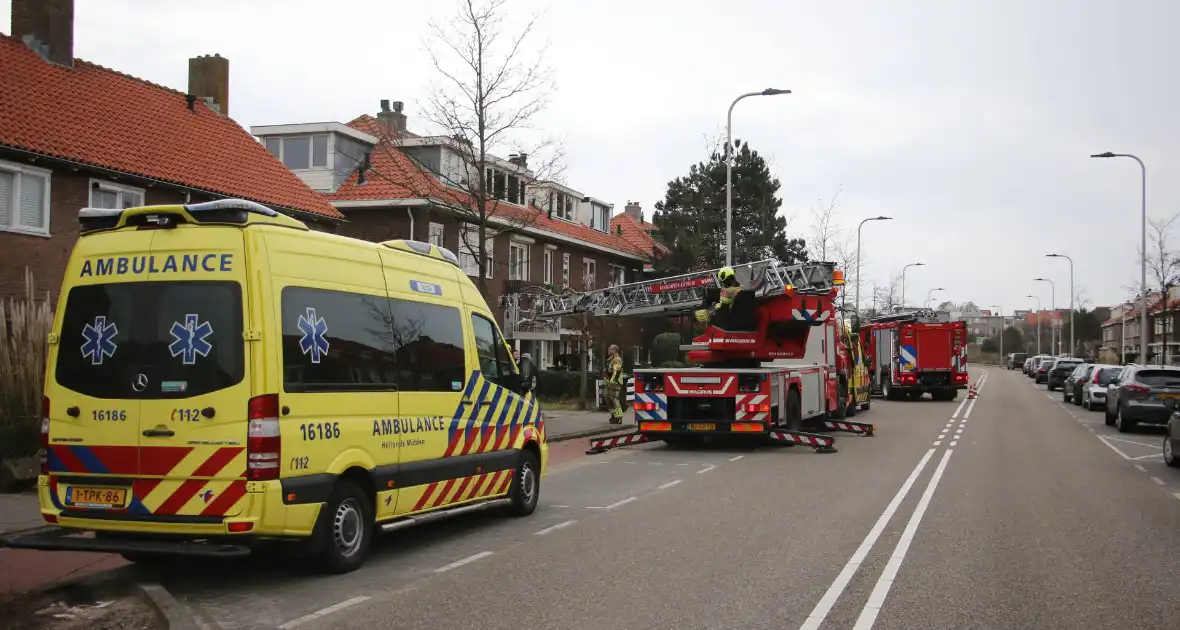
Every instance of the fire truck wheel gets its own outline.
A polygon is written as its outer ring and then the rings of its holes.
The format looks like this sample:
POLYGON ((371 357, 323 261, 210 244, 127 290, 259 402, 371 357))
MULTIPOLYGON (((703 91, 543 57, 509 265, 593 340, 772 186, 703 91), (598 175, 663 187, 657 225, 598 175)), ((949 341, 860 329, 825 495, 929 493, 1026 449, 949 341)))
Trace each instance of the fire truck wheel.
POLYGON ((848 398, 847 385, 844 380, 840 380, 838 386, 836 408, 829 411, 829 417, 833 419, 843 419, 847 416, 848 406, 848 398))
POLYGON ((803 420, 802 419, 801 405, 799 393, 797 389, 791 389, 788 394, 786 405, 786 412, 787 420, 786 429, 796 431, 801 429, 803 420))

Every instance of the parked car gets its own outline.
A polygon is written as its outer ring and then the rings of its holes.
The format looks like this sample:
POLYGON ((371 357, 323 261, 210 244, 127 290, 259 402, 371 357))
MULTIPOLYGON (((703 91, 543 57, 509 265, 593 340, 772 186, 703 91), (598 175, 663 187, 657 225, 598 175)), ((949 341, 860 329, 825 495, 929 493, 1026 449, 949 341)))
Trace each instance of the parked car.
POLYGON ((1049 363, 1049 368, 1046 372, 1047 391, 1053 391, 1062 386, 1067 377, 1072 373, 1077 366, 1084 362, 1079 358, 1063 357, 1044 363, 1049 363))
POLYGON ((1006 369, 1011 370, 1018 369, 1024 362, 1027 357, 1027 353, 1010 353, 1007 357, 1005 364, 1006 369))
POLYGON ((1167 431, 1163 441, 1163 458, 1166 465, 1170 467, 1180 467, 1180 432, 1180 415, 1177 411, 1180 406, 1180 401, 1171 400, 1164 403, 1169 407, 1171 414, 1168 422, 1166 426, 1167 431))
POLYGON ((1033 357, 1029 357, 1024 361, 1022 371, 1026 376, 1031 374, 1032 367, 1036 361, 1033 357))
POLYGON ((1046 355, 1042 355, 1037 358, 1033 374, 1033 377, 1036 383, 1039 384, 1047 381, 1048 371, 1055 359, 1054 357, 1046 355))
POLYGON ((1063 398, 1063 402, 1069 403, 1070 402, 1080 405, 1080 395, 1081 383, 1084 382, 1088 374, 1092 371, 1095 365, 1087 363, 1082 363, 1077 366, 1065 379, 1062 386, 1063 398))
POLYGON ((1153 365, 1144 366, 1132 364, 1124 367, 1117 377, 1108 384, 1105 407, 1105 424, 1116 426, 1121 433, 1131 432, 1140 424, 1163 426, 1168 424, 1173 411, 1164 404, 1165 400, 1180 400, 1180 367, 1153 365))
POLYGON ((1092 411, 1105 406, 1108 384, 1122 371, 1122 366, 1101 364, 1095 365, 1085 381, 1081 383, 1081 391, 1079 397, 1081 405, 1088 410, 1092 411))

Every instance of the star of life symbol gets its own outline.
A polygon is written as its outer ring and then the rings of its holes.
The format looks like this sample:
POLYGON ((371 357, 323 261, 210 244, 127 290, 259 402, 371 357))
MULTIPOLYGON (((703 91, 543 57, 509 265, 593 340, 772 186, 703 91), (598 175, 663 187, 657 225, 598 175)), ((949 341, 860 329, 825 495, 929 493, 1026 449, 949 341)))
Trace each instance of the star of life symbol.
POLYGON ((174 322, 171 328, 170 333, 174 340, 168 347, 172 357, 182 357, 183 364, 192 365, 196 363, 197 354, 206 358, 212 349, 212 344, 206 339, 213 334, 213 328, 208 321, 200 322, 198 314, 186 314, 184 322, 174 322))
POLYGON ((315 309, 307 306, 305 315, 301 315, 298 320, 298 328, 303 334, 300 340, 300 348, 303 355, 310 355, 312 364, 318 364, 329 351, 330 343, 325 337, 328 327, 323 317, 317 318, 315 309))
POLYGON ((113 356, 118 347, 113 340, 118 333, 117 326, 113 323, 106 323, 106 316, 100 315, 95 317, 94 324, 85 324, 82 334, 84 341, 81 348, 82 356, 91 360, 92 365, 101 365, 104 358, 113 356))

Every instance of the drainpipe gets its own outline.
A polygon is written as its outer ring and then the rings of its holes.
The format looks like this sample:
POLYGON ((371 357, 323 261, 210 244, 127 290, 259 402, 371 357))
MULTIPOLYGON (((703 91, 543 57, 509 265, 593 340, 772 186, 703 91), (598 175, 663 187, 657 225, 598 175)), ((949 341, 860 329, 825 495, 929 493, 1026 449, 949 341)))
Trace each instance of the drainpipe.
POLYGON ((407 213, 409 218, 410 226, 409 240, 414 240, 414 217, 412 211, 412 206, 407 206, 407 213))

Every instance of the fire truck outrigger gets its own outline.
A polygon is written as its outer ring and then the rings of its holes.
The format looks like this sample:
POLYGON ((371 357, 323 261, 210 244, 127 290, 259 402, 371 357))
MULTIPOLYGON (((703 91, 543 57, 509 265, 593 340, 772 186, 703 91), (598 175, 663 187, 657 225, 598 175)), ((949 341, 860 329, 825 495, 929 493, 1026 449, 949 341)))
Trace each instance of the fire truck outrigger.
MULTIPOLYGON (((773 443, 809 445, 818 452, 836 452, 833 436, 804 430, 813 428, 873 435, 874 425, 844 420, 851 401, 854 409, 859 399, 849 397, 851 373, 841 378, 837 362, 848 364, 847 357, 861 357, 845 348, 847 335, 834 300, 845 280, 832 262, 819 262, 787 265, 772 259, 731 267, 742 286, 756 288, 739 292, 728 309, 721 309, 702 334, 680 349, 688 351, 688 360, 703 367, 636 369, 634 407, 637 430, 634 434, 592 439, 588 453, 599 453, 619 446, 658 441, 674 445, 695 445, 708 436, 731 435, 759 437, 773 443)), ((584 293, 534 296, 533 318, 550 318, 581 313, 610 316, 665 314, 692 311, 716 303, 721 286, 717 269, 621 285, 584 293)), ((519 304, 520 294, 509 298, 519 304)))

